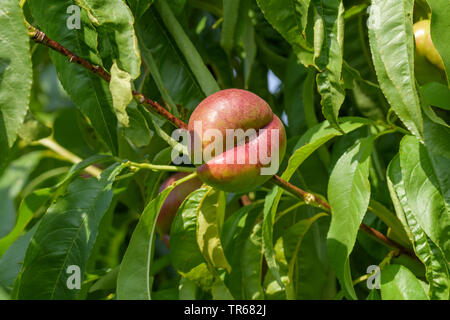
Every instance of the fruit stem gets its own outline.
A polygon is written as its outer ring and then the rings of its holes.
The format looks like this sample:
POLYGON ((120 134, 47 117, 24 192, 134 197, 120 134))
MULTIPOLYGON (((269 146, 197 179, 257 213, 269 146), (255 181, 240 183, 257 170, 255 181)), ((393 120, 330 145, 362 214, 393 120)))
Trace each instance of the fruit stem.
POLYGON ((181 172, 185 172, 189 173, 197 171, 195 167, 186 167, 167 165, 156 165, 148 163, 140 163, 128 161, 127 163, 129 164, 130 168, 142 169, 146 169, 154 171, 162 171, 181 172))
POLYGON ((183 183, 193 179, 197 176, 197 172, 195 170, 194 172, 187 176, 175 181, 175 182, 171 185, 175 187, 183 183))

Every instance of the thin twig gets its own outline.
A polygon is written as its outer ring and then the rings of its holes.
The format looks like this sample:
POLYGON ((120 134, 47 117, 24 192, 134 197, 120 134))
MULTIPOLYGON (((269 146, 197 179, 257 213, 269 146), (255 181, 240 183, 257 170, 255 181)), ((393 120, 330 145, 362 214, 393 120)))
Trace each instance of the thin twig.
POLYGON ((299 198, 305 200, 305 203, 312 205, 314 205, 319 206, 328 211, 332 210, 331 209, 328 203, 327 203, 315 195, 311 193, 307 192, 303 190, 283 179, 277 175, 274 175, 272 179, 273 183, 288 191, 299 198))
MULTIPOLYGON (((54 50, 67 57, 71 63, 75 63, 87 69, 96 74, 109 83, 112 77, 103 67, 93 64, 85 59, 80 57, 64 47, 57 42, 51 39, 43 32, 30 25, 28 27, 29 31, 29 35, 35 42, 46 46, 54 50)), ((134 90, 131 92, 137 101, 165 118, 171 122, 177 127, 180 128, 187 129, 187 124, 177 118, 160 105, 159 103, 148 98, 134 90)))

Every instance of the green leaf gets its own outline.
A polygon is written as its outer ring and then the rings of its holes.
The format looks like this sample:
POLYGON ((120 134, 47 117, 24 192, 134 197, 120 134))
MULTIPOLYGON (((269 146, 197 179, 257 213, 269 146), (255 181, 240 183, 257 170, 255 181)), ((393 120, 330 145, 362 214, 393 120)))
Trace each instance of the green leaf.
POLYGON ((52 129, 48 127, 32 116, 27 117, 25 121, 19 130, 18 133, 21 139, 25 140, 28 143, 42 139, 48 137, 52 134, 52 129))
POLYGON ((117 267, 108 272, 97 281, 89 288, 89 292, 93 292, 99 290, 108 290, 115 289, 117 284, 117 280, 119 269, 120 271, 120 266, 117 266, 117 267))
POLYGON ((258 223, 254 226, 249 238, 245 242, 242 250, 240 262, 241 261, 240 267, 242 270, 242 284, 245 298, 253 300, 260 300, 264 299, 264 290, 261 283, 262 275, 263 250, 262 241, 262 223, 258 223))
POLYGON ((195 300, 196 298, 197 287, 194 282, 187 279, 183 277, 180 278, 179 289, 179 300, 195 300))
POLYGON ((110 89, 114 108, 118 121, 123 125, 127 127, 129 126, 129 118, 126 109, 133 99, 131 83, 131 78, 130 74, 124 71, 120 70, 115 60, 111 69, 111 80, 109 84, 110 89))
POLYGON ((430 31, 432 40, 435 47, 439 53, 443 60, 446 72, 447 80, 448 85, 450 85, 450 44, 448 40, 448 31, 450 27, 449 17, 450 15, 450 3, 445 0, 429 0, 427 1, 431 9, 431 18, 430 31))
POLYGON ((10 300, 10 298, 8 294, 3 290, 4 289, 0 287, 0 300, 10 300))
POLYGON ((253 287, 253 283, 246 289, 242 287, 244 273, 248 276, 253 274, 259 268, 255 265, 246 265, 241 260, 249 258, 251 262, 256 263, 256 259, 258 247, 257 233, 253 237, 253 242, 250 238, 255 225, 256 220, 260 214, 261 208, 260 204, 254 203, 243 207, 233 213, 225 222, 222 231, 222 241, 225 253, 232 268, 232 272, 225 275, 224 281, 234 297, 237 299, 242 299, 249 298, 245 292, 257 292, 257 288, 253 287), (244 248, 251 250, 250 257, 244 252, 244 248), (248 271, 244 271, 244 268, 248 268, 248 271))
POLYGON ((293 150, 295 150, 289 160, 288 165, 281 177, 289 180, 302 163, 316 150, 334 137, 342 135, 343 133, 347 134, 365 125, 368 125, 372 123, 370 120, 362 118, 352 117, 347 117, 345 118, 341 118, 340 126, 343 131, 341 132, 330 126, 329 122, 325 121, 309 129, 299 140, 293 150))
POLYGON ((370 45, 373 61, 380 87, 386 97, 392 108, 407 128, 417 137, 423 141, 423 125, 420 104, 415 85, 414 70, 414 46, 412 16, 413 16, 413 0, 373 0, 371 8, 369 34, 370 45))
POLYGON ((137 23, 136 27, 143 58, 149 69, 150 75, 154 80, 158 89, 161 93, 163 99, 170 107, 172 113, 177 114, 176 103, 192 111, 206 96, 190 67, 183 55, 174 44, 175 40, 165 25, 158 11, 152 7, 145 14, 137 23))
POLYGON ((75 299, 79 291, 69 289, 67 285, 68 278, 66 273, 69 266, 79 266, 81 274, 81 281, 83 281, 86 264, 96 239, 98 226, 104 214, 109 207, 113 194, 112 185, 115 178, 123 169, 125 165, 114 165, 103 171, 99 182, 96 178, 85 179, 79 178, 69 185, 66 194, 60 198, 51 206, 42 220, 32 239, 25 256, 24 263, 14 290, 18 299, 75 299))
POLYGON ((226 286, 224 284, 222 281, 216 281, 213 286, 212 288, 212 292, 213 300, 233 300, 233 297, 226 286))
POLYGON ((159 0, 155 0, 155 5, 165 26, 175 41, 179 49, 184 56, 185 59, 205 95, 208 96, 220 90, 218 85, 212 75, 203 62, 201 57, 197 50, 186 34, 174 15, 166 1, 159 0))
POLYGON ((424 264, 426 268, 426 277, 430 285, 428 295, 432 299, 439 299, 448 300, 450 297, 450 273, 448 269, 448 264, 442 252, 431 240, 425 233, 417 222, 417 220, 409 207, 405 192, 403 179, 400 164, 399 156, 397 155, 390 163, 387 172, 387 181, 391 196, 397 215, 404 226, 414 246, 414 250, 419 258, 424 264))
POLYGON ((128 73, 132 79, 136 79, 140 73, 140 68, 141 60, 136 36, 133 28, 134 20, 131 11, 122 0, 76 0, 75 2, 81 7, 86 10, 90 20, 102 36, 101 40, 103 47, 109 47, 113 48, 108 54, 110 60, 117 60, 118 67, 128 73), (108 46, 103 43, 108 41, 108 46))
POLYGON ((30 242, 38 227, 39 223, 37 223, 33 228, 16 239, 5 253, 0 260, 0 286, 7 290, 9 292, 13 291, 14 283, 22 267, 26 251, 30 243, 30 242))
POLYGON ((304 80, 302 87, 302 93, 300 101, 304 102, 303 103, 305 121, 308 128, 312 128, 314 126, 318 124, 318 121, 316 113, 315 103, 315 99, 316 87, 315 89, 316 81, 316 73, 315 69, 310 68, 304 80))
POLYGON ((230 52, 234 45, 235 36, 235 32, 236 26, 238 21, 239 13, 240 0, 230 0, 226 1, 223 1, 223 13, 224 11, 220 43, 226 51, 230 52))
MULTIPOLYGON (((330 219, 320 219, 310 227, 310 231, 305 234, 302 240, 297 256, 296 266, 293 277, 293 283, 296 290, 296 298, 301 300, 324 299, 332 299, 336 293, 336 277, 327 260, 326 245, 326 234, 329 228, 330 219)), ((315 208, 305 206, 298 209, 296 215, 305 211, 307 217, 311 219, 320 212, 315 208)))
POLYGON ((220 195, 220 191, 215 191, 211 188, 210 188, 197 209, 197 242, 201 252, 207 262, 215 268, 225 268, 230 274, 231 270, 231 267, 228 262, 223 251, 223 249, 220 238, 220 226, 221 222, 220 215, 221 208, 218 204, 220 195))
POLYGON ((25 118, 29 103, 32 81, 32 69, 29 40, 27 29, 24 23, 24 16, 17 0, 6 0, 3 1, 0 16, 0 28, 2 28, 2 33, 0 51, 0 163, 3 163, 7 158, 9 153, 8 149, 12 147, 16 139, 16 136, 25 118))
POLYGON ((283 38, 291 45, 299 60, 306 66, 314 64, 314 54, 312 45, 308 42, 304 33, 307 25, 308 17, 308 11, 310 0, 256 0, 267 21, 283 36, 283 38))
POLYGON ((176 186, 194 177, 191 175, 177 181, 162 192, 146 206, 133 233, 129 244, 122 261, 118 277, 117 288, 117 295, 118 299, 152 300, 152 291, 153 277, 150 272, 153 264, 154 248, 154 242, 156 234, 156 221, 160 210, 167 197, 176 186))
POLYGON ((377 289, 372 289, 366 299, 367 300, 381 300, 381 298, 380 294, 377 289))
POLYGON ((436 82, 430 82, 425 84, 420 88, 426 104, 429 104, 446 110, 450 110, 450 89, 446 86, 440 83, 436 82))
POLYGON ((400 265, 388 265, 381 270, 381 296, 383 300, 428 300, 424 290, 418 279, 414 275, 413 273, 406 268, 400 265))
POLYGON ((6 251, 16 239, 20 236, 34 216, 43 213, 47 208, 50 204, 50 200, 52 197, 52 188, 43 188, 35 191, 25 197, 22 201, 19 207, 17 214, 17 219, 16 223, 14 227, 8 235, 0 239, 0 256, 1 258, 6 251))
POLYGON ((193 192, 183 203, 179 209, 173 221, 170 233, 170 252, 173 267, 184 277, 192 281, 198 286, 206 290, 210 290, 215 282, 214 276, 211 273, 198 245, 197 238, 197 213, 202 201, 207 195, 211 188, 201 188, 193 192))
POLYGON ((303 239, 313 223, 319 218, 328 215, 325 213, 321 213, 316 215, 311 218, 301 220, 292 226, 287 229, 279 240, 281 245, 283 249, 284 259, 288 264, 288 282, 286 286, 286 293, 287 299, 296 299, 296 291, 299 288, 295 288, 294 281, 294 273, 303 239))
POLYGON ((315 34, 314 38, 315 46, 316 55, 315 62, 320 71, 317 76, 317 87, 322 99, 321 101, 323 114, 333 127, 340 130, 338 119, 338 114, 345 97, 345 92, 340 83, 343 59, 343 48, 344 26, 343 14, 344 10, 342 1, 338 0, 331 0, 327 1, 319 0, 313 0, 315 11, 315 34), (322 28, 316 28, 319 24, 322 28))
POLYGON ((359 227, 363 219, 368 207, 370 196, 370 184, 368 179, 370 160, 370 155, 375 137, 371 136, 360 140, 340 157, 331 173, 328 188, 328 197, 332 212, 332 218, 330 227, 327 238, 327 243, 328 255, 330 262, 334 269, 343 289, 347 296, 353 299, 357 298, 353 286, 350 272, 349 257, 355 243, 359 227))
MULTIPOLYGON (((116 129, 117 125, 117 120, 113 111, 111 94, 107 83, 92 72, 78 65, 69 63, 66 57, 51 50, 50 55, 55 67, 62 85, 75 104, 90 121, 92 126, 98 135, 106 144, 113 153, 117 153, 118 146, 116 129)), ((98 34, 84 10, 81 11, 81 29, 69 29, 67 25, 68 19, 67 8, 77 2, 73 0, 53 0, 49 6, 49 0, 35 0, 28 3, 34 19, 41 29, 52 39, 59 42, 63 46, 83 58, 95 64, 103 66, 97 49, 98 45, 98 34)))
POLYGON ((384 100, 381 101, 382 93, 378 86, 370 81, 363 79, 358 69, 355 69, 344 61, 343 65, 342 76, 345 88, 351 90, 353 100, 356 106, 361 113, 361 114, 370 119, 375 120, 385 119, 384 110, 380 107, 385 105, 384 100))
POLYGON ((408 206, 420 226, 435 244, 442 249, 447 260, 450 261, 450 239, 449 235, 450 225, 449 195, 450 167, 450 159, 438 154, 433 153, 412 136, 405 136, 402 140, 400 146, 400 164, 408 206))
POLYGON ((138 107, 136 102, 132 101, 127 108, 127 113, 130 120, 131 125, 128 127, 122 127, 121 129, 124 135, 132 141, 137 147, 141 147, 149 145, 151 140, 151 134, 150 129, 146 121, 145 116, 141 112, 138 107))
MULTIPOLYGON (((96 155, 86 159, 79 163, 72 166, 64 178, 57 184, 50 188, 45 188, 36 190, 26 196, 21 202, 17 214, 17 221, 10 233, 5 237, 0 239, 0 257, 26 228, 31 219, 45 212, 53 199, 59 195, 60 189, 69 182, 85 168, 96 163, 101 163, 107 160, 110 160, 110 156, 100 155, 96 155)), ((28 170, 33 170, 36 163, 40 158, 41 152, 31 153, 13 162, 11 168, 18 173, 23 174, 27 174, 28 170)), ((6 181, 15 181, 23 186, 19 188, 10 185, 11 191, 10 195, 14 195, 23 187, 24 179, 13 174, 13 172, 6 174, 7 170, 5 173, 6 181)), ((8 200, 4 199, 5 203, 8 203, 8 200)), ((1 187, 1 178, 0 185, 1 187)))
POLYGON ((197 243, 206 261, 216 268, 223 268, 230 272, 231 272, 231 267, 225 256, 220 238, 220 216, 219 211, 221 210, 218 204, 220 192, 215 191, 211 188, 202 200, 197 210, 197 243))
POLYGON ((172 224, 170 240, 171 254, 173 265, 182 276, 192 281, 205 290, 212 290, 213 298, 218 299, 232 299, 231 294, 215 269, 215 267, 227 269, 230 273, 231 268, 226 260, 218 234, 217 215, 213 213, 221 210, 220 205, 217 207, 217 197, 220 197, 220 192, 210 193, 214 190, 210 187, 206 187, 193 192, 184 202, 180 208, 172 224))
MULTIPOLYGON (((289 126, 288 126, 287 131, 292 135, 303 133, 306 129, 307 120, 308 116, 306 115, 307 111, 306 103, 304 102, 305 96, 309 97, 314 95, 313 90, 309 90, 304 88, 310 88, 314 89, 314 85, 306 87, 306 83, 310 84, 311 80, 315 81, 315 77, 307 77, 309 74, 308 70, 299 63, 298 63, 296 58, 292 55, 289 59, 285 74, 285 78, 283 79, 284 89, 284 108, 286 112, 289 126)), ((312 100, 312 106, 314 106, 314 101, 312 100)))
MULTIPOLYGON (((0 178, 0 202, 1 206, 0 215, 0 237, 4 237, 13 229, 16 218, 16 214, 15 199, 25 186, 29 176, 33 171, 41 160, 43 155, 41 151, 35 151, 24 155, 10 163, 0 178)), ((0 256, 4 251, 0 249, 0 256)))
MULTIPOLYGON (((433 117, 437 117, 435 113, 430 109, 424 113, 424 124, 425 146, 430 152, 434 154, 443 156, 445 158, 450 159, 450 126, 445 122, 438 117, 439 121, 433 117)), ((428 107, 424 106, 424 111, 428 107)))
MULTIPOLYGON (((143 53, 143 58, 148 68, 148 71, 157 87, 166 105, 170 112, 174 114, 175 116, 179 116, 179 111, 173 99, 169 93, 164 83, 161 73, 156 64, 156 60, 153 56, 151 48, 149 42, 145 42, 141 41, 140 45, 142 49, 143 53)), ((144 34, 140 32, 140 29, 137 30, 140 40, 150 35, 146 33, 144 34)), ((175 88, 178 90, 182 90, 184 88, 175 88)), ((158 48, 162 47, 161 43, 158 48)), ((154 30, 154 28, 151 29, 154 30)))
MULTIPOLYGON (((257 52, 257 46, 255 36, 255 28, 252 22, 252 20, 248 11, 244 4, 240 6, 245 8, 241 10, 245 15, 242 23, 244 27, 241 43, 242 41, 245 54, 244 64, 244 68, 245 88, 248 89, 251 77, 251 73, 256 60, 257 52)), ((245 4, 249 5, 250 5, 250 1, 245 4)))
POLYGON ((263 217, 263 242, 264 254, 268 267, 279 286, 284 289, 284 285, 281 278, 279 267, 276 260, 274 247, 273 240, 273 228, 275 220, 275 217, 279 201, 280 201, 283 190, 278 187, 274 187, 270 193, 266 196, 264 204, 263 217))
POLYGON ((136 21, 143 15, 145 14, 145 13, 153 3, 153 0, 127 0, 128 5, 130 8, 134 16, 136 21))

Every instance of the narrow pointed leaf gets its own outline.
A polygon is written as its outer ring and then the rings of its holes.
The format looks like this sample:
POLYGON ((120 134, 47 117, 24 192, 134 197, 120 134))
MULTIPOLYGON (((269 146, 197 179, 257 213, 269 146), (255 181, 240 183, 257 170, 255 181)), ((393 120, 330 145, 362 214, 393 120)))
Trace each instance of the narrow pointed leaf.
POLYGON ((117 292, 118 299, 148 300, 152 300, 152 291, 153 277, 151 274, 154 252, 154 243, 156 235, 156 222, 161 208, 168 195, 179 184, 184 182, 188 177, 171 185, 164 190, 146 206, 133 233, 129 244, 122 261, 118 277, 117 292))
POLYGON ((404 187, 404 183, 400 166, 400 160, 398 154, 391 162, 388 168, 387 175, 388 185, 392 199, 397 215, 407 231, 413 245, 416 253, 419 258, 424 264, 426 268, 426 277, 429 283, 428 296, 432 299, 437 299, 448 300, 450 297, 450 272, 448 267, 448 263, 443 254, 441 249, 436 246, 426 234, 417 222, 417 221, 409 206, 404 187))
POLYGON ((381 295, 383 300, 428 300, 424 290, 418 279, 414 275, 413 273, 406 268, 400 265, 387 265, 381 272, 381 295))
POLYGON ((405 190, 405 194, 409 208, 420 226, 435 244, 443 251, 448 262, 450 259, 450 187, 448 181, 450 181, 450 159, 438 154, 432 153, 416 139, 410 136, 405 136, 402 141, 400 147, 400 164, 405 190))
POLYGON ((21 269, 24 260, 25 254, 32 238, 39 224, 38 223, 31 229, 16 239, 5 253, 0 260, 0 286, 7 290, 9 292, 13 291, 14 283, 21 269))
POLYGON ((120 70, 115 61, 111 69, 111 80, 109 84, 110 89, 112 97, 113 106, 118 120, 121 124, 127 127, 129 126, 129 117, 126 109, 127 107, 133 99, 132 92, 131 79, 130 74, 122 70, 120 70))
MULTIPOLYGON (((189 110, 193 110, 206 96, 186 60, 180 51, 174 45, 175 40, 165 25, 158 11, 152 6, 137 23, 136 28, 142 52, 143 59, 149 66, 150 75, 154 80, 163 98, 169 105, 172 109, 176 108, 176 103, 181 105, 189 110), (158 70, 157 74, 154 70, 158 70)), ((176 114, 177 110, 170 110, 176 114)))
POLYGON ((197 238, 197 211, 202 201, 207 195, 211 188, 202 188, 195 191, 187 198, 179 209, 175 217, 171 228, 170 237, 170 243, 172 263, 175 269, 184 277, 192 281, 205 290, 210 290, 215 282, 214 277, 211 273, 198 245, 197 238))
POLYGON ((154 0, 127 0, 128 5, 130 8, 134 16, 136 21, 147 11, 152 4, 154 0))
POLYGON ((390 105, 395 112, 408 129, 417 137, 423 141, 423 127, 420 104, 415 84, 414 69, 414 46, 412 17, 413 5, 414 1, 410 0, 374 0, 371 7, 370 16, 369 38, 372 57, 379 84, 390 105))
POLYGON ((299 60, 306 66, 314 64, 314 54, 312 45, 307 40, 304 33, 307 25, 308 15, 308 9, 310 4, 310 0, 256 0, 267 21, 283 36, 283 38, 291 45, 299 60))
POLYGON ((244 295, 247 299, 256 300, 260 300, 264 299, 264 290, 261 282, 262 276, 263 249, 262 242, 262 223, 257 223, 254 227, 248 239, 245 241, 241 256, 242 281, 244 289, 244 295))
POLYGON ((340 130, 338 119, 339 111, 344 100, 345 96, 345 92, 340 82, 342 69, 343 57, 343 46, 344 24, 343 16, 344 8, 341 0, 330 0, 326 1, 320 0, 312 0, 315 8, 315 26, 320 22, 322 35, 319 37, 317 30, 316 26, 314 40, 321 46, 314 49, 321 53, 314 59, 317 66, 321 71, 317 76, 317 87, 322 99, 321 101, 323 114, 333 127, 340 130))
POLYGON ((450 44, 448 40, 448 31, 450 27, 449 17, 450 15, 450 3, 445 0, 428 0, 427 2, 431 9, 431 18, 430 31, 432 40, 434 45, 436 49, 439 53, 444 63, 445 68, 446 72, 447 80, 448 85, 450 86, 450 44))
POLYGON ((84 273, 87 261, 96 239, 100 222, 111 202, 113 193, 112 185, 115 178, 123 168, 123 165, 114 165, 104 171, 99 182, 96 178, 85 179, 79 178, 69 185, 66 193, 53 204, 42 219, 38 228, 31 241, 26 253, 24 263, 17 282, 15 291, 19 299, 75 299, 80 290, 69 288, 67 284, 69 276, 67 272, 69 266, 76 266, 80 269, 81 282, 84 278, 84 273))
POLYGON ((219 212, 221 209, 218 204, 220 193, 211 189, 201 203, 197 210, 197 241, 200 249, 206 261, 216 268, 223 268, 230 272, 231 272, 231 268, 225 256, 221 242, 220 235, 220 214, 219 212))
POLYGON ((6 160, 10 149, 16 140, 17 134, 25 118, 29 103, 32 80, 32 68, 29 41, 27 29, 24 23, 24 17, 18 1, 14 0, 6 0, 2 2, 0 12, 0 27, 2 31, 0 51, 0 165, 6 160))
POLYGON ((349 258, 355 243, 359 227, 363 219, 368 207, 370 196, 370 184, 368 178, 369 172, 370 156, 374 140, 373 136, 363 139, 359 141, 342 155, 334 167, 330 177, 328 188, 328 197, 332 212, 332 218, 330 227, 327 238, 328 257, 333 267, 346 295, 352 299, 356 299, 356 294, 353 287, 350 271, 349 258))
POLYGON ((288 283, 286 286, 286 291, 287 299, 296 299, 296 291, 300 288, 295 288, 294 281, 294 274, 295 266, 298 260, 298 256, 303 239, 313 223, 319 218, 328 215, 325 213, 320 213, 310 218, 301 220, 292 226, 288 228, 282 236, 278 241, 281 241, 285 260, 288 262, 288 283))
POLYGON ((159 0, 155 0, 155 5, 157 8, 163 22, 165 26, 175 41, 180 51, 181 51, 197 81, 202 89, 203 93, 208 96, 220 90, 219 86, 206 66, 197 50, 183 29, 174 15, 170 7, 165 1, 159 0))

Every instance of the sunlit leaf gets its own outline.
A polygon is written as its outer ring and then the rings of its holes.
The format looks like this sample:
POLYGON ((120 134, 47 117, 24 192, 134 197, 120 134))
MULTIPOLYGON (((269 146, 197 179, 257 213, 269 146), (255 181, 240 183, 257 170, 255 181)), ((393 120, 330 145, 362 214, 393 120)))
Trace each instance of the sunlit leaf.
POLYGON ((415 85, 414 70, 414 46, 412 16, 413 6, 413 0, 373 0, 370 12, 369 35, 371 52, 380 87, 394 111, 409 130, 417 137, 423 141, 423 125, 419 100, 415 85))
POLYGON ((30 47, 23 14, 18 2, 14 0, 6 0, 2 2, 0 14, 0 28, 2 28, 2 33, 0 51, 0 164, 6 160, 9 153, 8 149, 13 146, 19 129, 24 119, 29 105, 32 77, 30 47))
POLYGON ((424 290, 419 281, 414 275, 413 273, 406 268, 400 265, 388 265, 381 272, 381 295, 384 300, 428 300, 424 290))
POLYGON ((332 212, 332 218, 329 232, 327 238, 328 256, 346 295, 356 300, 356 294, 353 287, 350 271, 349 258, 356 240, 358 230, 366 212, 368 207, 370 196, 370 184, 368 178, 371 152, 374 140, 373 136, 360 140, 351 148, 342 155, 336 164, 331 174, 328 189, 328 196, 332 212))

